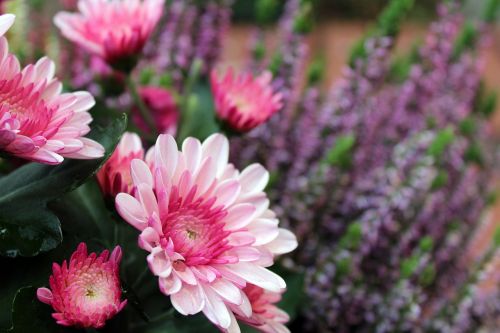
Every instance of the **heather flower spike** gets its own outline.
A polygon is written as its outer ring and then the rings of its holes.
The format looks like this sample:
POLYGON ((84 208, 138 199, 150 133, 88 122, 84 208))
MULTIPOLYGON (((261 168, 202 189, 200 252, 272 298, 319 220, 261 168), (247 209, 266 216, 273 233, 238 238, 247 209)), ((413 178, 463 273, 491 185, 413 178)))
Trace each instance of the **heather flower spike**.
POLYGON ((79 0, 78 5, 79 13, 61 12, 54 17, 54 22, 64 36, 73 42, 81 46, 91 53, 104 59, 107 63, 120 70, 129 71, 135 66, 137 56, 141 53, 145 44, 155 28, 163 13, 164 0, 79 0))
POLYGON ((104 326, 106 321, 113 317, 125 307, 127 300, 121 301, 121 291, 119 275, 119 266, 122 255, 121 247, 117 246, 110 255, 108 250, 103 251, 99 256, 95 253, 88 254, 86 243, 81 243, 71 257, 68 264, 65 260, 62 265, 53 264, 53 273, 50 277, 50 288, 39 288, 36 295, 40 301, 53 307, 55 311, 52 315, 59 325, 87 328, 100 328, 104 326))
POLYGON ((243 289, 250 283, 271 292, 282 292, 286 286, 283 279, 266 268, 272 265, 275 256, 292 251, 298 245, 295 236, 290 232, 278 227, 278 221, 273 211, 269 209, 269 200, 263 191, 269 179, 269 174, 262 166, 255 164, 248 167, 240 173, 232 164, 228 164, 229 142, 223 135, 214 134, 202 143, 193 138, 186 138, 180 152, 173 137, 169 135, 160 135, 155 146, 147 155, 146 162, 139 159, 132 161, 131 171, 133 183, 136 188, 135 197, 121 192, 116 198, 116 209, 125 220, 140 231, 139 246, 150 253, 147 260, 152 273, 158 277, 160 291, 170 296, 173 305, 181 314, 188 315, 202 312, 217 326, 230 332, 239 332, 233 310, 248 318, 252 316, 250 302, 243 289))
POLYGON ((213 70, 211 74, 211 85, 217 116, 233 130, 240 132, 247 132, 265 122, 276 112, 282 108, 282 95, 279 93, 274 93, 271 83, 272 79, 272 74, 267 71, 255 78, 249 73, 236 75, 231 67, 221 78, 213 70))
POLYGON ((15 15, 7 14, 0 16, 0 97, 2 101, 0 108, 0 150, 17 157, 46 164, 60 164, 65 158, 86 159, 91 159, 103 157, 104 149, 99 143, 84 137, 90 130, 89 125, 93 119, 88 111, 95 103, 93 97, 86 92, 62 93, 62 84, 58 79, 54 78, 55 66, 53 62, 47 58, 43 58, 34 65, 29 65, 21 70, 18 59, 8 52, 8 43, 3 34, 13 25, 15 15))
POLYGON ((132 194, 133 189, 132 178, 130 172, 130 166, 133 159, 144 159, 144 151, 140 137, 134 133, 126 132, 123 135, 118 145, 113 154, 97 174, 97 179, 101 189, 104 194, 113 198, 120 192, 128 193, 132 194))

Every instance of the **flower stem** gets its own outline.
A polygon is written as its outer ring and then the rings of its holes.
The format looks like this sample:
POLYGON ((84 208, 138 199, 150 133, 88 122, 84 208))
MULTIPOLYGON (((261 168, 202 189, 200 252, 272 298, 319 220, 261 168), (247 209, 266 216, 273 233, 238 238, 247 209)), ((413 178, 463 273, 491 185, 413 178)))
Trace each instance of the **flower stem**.
POLYGON ((127 86, 130 93, 134 101, 138 108, 139 112, 149 128, 151 132, 154 136, 158 135, 155 121, 150 111, 139 94, 135 82, 130 74, 127 79, 127 86))
POLYGON ((133 290, 134 289, 137 289, 143 281, 147 276, 149 271, 149 267, 146 265, 145 269, 140 274, 132 285, 133 290))
POLYGON ((172 308, 167 311, 160 314, 150 319, 150 323, 153 323, 161 321, 169 318, 170 317, 174 314, 175 310, 176 309, 172 308))
POLYGON ((192 100, 191 95, 193 88, 195 84, 198 80, 202 69, 203 63, 201 59, 195 59, 192 64, 182 93, 182 97, 180 105, 180 109, 181 111, 179 115, 180 116, 178 129, 178 133, 177 137, 180 142, 187 137, 192 126, 190 121, 193 121, 193 110, 190 110, 190 100, 192 100))

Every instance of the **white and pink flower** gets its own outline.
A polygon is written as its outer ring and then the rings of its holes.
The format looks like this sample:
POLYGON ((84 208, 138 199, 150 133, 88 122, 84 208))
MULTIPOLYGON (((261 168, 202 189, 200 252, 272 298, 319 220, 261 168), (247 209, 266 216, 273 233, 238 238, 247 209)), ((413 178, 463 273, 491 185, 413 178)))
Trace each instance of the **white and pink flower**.
POLYGON ((132 194, 133 190, 132 178, 130 172, 130 166, 133 159, 144 159, 144 151, 140 137, 134 133, 126 132, 123 135, 113 154, 100 170, 97 174, 97 179, 102 192, 107 196, 114 198, 120 192, 132 194))
POLYGON ((8 42, 3 36, 14 22, 14 16, 10 14, 0 16, 0 98, 2 102, 0 109, 0 150, 17 157, 47 164, 60 164, 65 158, 86 159, 91 159, 103 157, 104 149, 99 143, 84 137, 90 130, 89 124, 93 121, 88 111, 95 103, 94 98, 87 92, 62 93, 62 83, 54 77, 55 65, 50 59, 43 58, 34 65, 29 65, 21 70, 18 59, 8 52, 8 42))
POLYGON ((108 250, 103 251, 99 256, 95 253, 87 254, 87 247, 85 243, 81 243, 71 257, 68 264, 65 260, 60 267, 57 263, 53 263, 53 274, 49 277, 50 288, 39 288, 36 295, 40 301, 53 307, 55 311, 52 315, 59 325, 68 326, 102 328, 107 320, 113 317, 125 307, 127 300, 121 301, 121 289, 119 275, 119 266, 122 255, 121 247, 117 246, 110 255, 108 250))
POLYGON ((54 22, 64 36, 73 42, 81 46, 91 53, 100 57, 113 66, 123 66, 123 62, 127 63, 142 52, 144 46, 155 28, 163 13, 164 0, 79 0, 78 5, 79 13, 61 12, 54 17, 54 22))
POLYGON ((239 332, 233 311, 238 311, 248 318, 252 317, 252 307, 243 289, 251 284, 271 292, 281 293, 286 286, 282 278, 266 268, 273 264, 275 256, 292 251, 298 245, 295 236, 289 231, 279 228, 276 216, 269 208, 269 201, 264 191, 269 179, 269 174, 262 166, 255 164, 248 167, 240 173, 232 164, 228 164, 229 142, 223 135, 213 134, 201 144, 197 139, 189 138, 184 141, 180 152, 173 137, 169 135, 160 135, 155 146, 148 152, 146 162, 139 159, 132 161, 131 173, 136 195, 121 193, 116 198, 116 209, 125 220, 140 231, 139 246, 149 252, 148 263, 153 274, 158 277, 160 290, 171 297, 172 304, 181 314, 188 315, 202 312, 217 326, 230 332, 239 332))
POLYGON ((254 78, 251 73, 235 74, 231 67, 222 77, 218 76, 215 70, 211 73, 211 85, 217 116, 233 130, 240 132, 246 132, 260 125, 265 122, 275 113, 283 107, 282 96, 280 93, 275 93, 271 85, 272 78, 272 74, 267 71, 254 78))

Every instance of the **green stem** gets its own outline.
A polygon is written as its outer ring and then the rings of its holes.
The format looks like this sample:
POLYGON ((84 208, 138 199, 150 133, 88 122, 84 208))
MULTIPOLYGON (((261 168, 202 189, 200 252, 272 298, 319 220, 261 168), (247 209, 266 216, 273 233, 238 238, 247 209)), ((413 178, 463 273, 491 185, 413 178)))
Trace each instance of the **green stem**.
POLYGON ((172 308, 171 309, 156 316, 150 319, 150 323, 158 322, 164 320, 164 319, 168 319, 170 317, 174 314, 175 310, 176 309, 172 308))
MULTIPOLYGON (((184 118, 187 119, 194 119, 195 115, 195 111, 197 107, 198 100, 196 95, 191 95, 186 104, 186 106, 183 110, 184 118)), ((178 132, 177 138, 180 143, 189 136, 193 128, 193 121, 185 121, 182 122, 178 132)))
POLYGON ((115 246, 119 244, 119 232, 118 221, 114 221, 114 244, 115 246))
POLYGON ((192 120, 193 116, 190 111, 190 99, 192 91, 194 86, 198 80, 200 75, 203 63, 201 59, 195 59, 192 64, 185 84, 184 86, 183 93, 180 105, 179 124, 178 137, 177 135, 179 141, 189 135, 189 131, 191 126, 190 121, 192 120))
POLYGON ((135 289, 139 288, 144 279, 148 276, 149 268, 146 264, 146 266, 145 268, 137 278, 134 283, 133 282, 132 289, 136 290, 135 289))
POLYGON ((127 79, 127 86, 132 97, 134 101, 137 106, 140 113, 150 130, 153 135, 156 136, 158 135, 155 121, 150 111, 139 94, 135 82, 130 74, 127 79))

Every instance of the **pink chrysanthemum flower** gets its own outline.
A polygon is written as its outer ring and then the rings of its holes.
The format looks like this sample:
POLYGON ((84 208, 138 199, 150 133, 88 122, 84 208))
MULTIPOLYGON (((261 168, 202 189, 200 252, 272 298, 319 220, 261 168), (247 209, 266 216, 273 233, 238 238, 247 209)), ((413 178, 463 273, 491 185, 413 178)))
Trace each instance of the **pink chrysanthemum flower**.
POLYGON ((136 188, 135 197, 121 192, 116 198, 117 210, 125 220, 140 231, 139 246, 149 252, 148 263, 151 270, 159 279, 159 288, 165 295, 170 295, 173 306, 184 315, 194 314, 201 311, 216 325, 231 332, 239 332, 231 308, 236 308, 250 318, 252 310, 242 289, 250 283, 269 291, 280 292, 286 287, 283 279, 266 268, 273 264, 274 256, 289 252, 297 246, 296 238, 291 232, 279 228, 275 214, 269 208, 269 200, 263 191, 269 179, 269 173, 261 166, 256 164, 248 167, 241 173, 228 163, 229 143, 223 135, 214 134, 202 143, 192 137, 185 140, 180 152, 173 137, 169 135, 160 135, 155 146, 147 155, 147 163, 140 160, 132 161, 131 171, 133 182, 136 188))
POLYGON ((0 16, 0 98, 2 102, 0 109, 0 150, 20 158, 48 164, 60 164, 64 158, 88 159, 99 158, 103 156, 104 148, 95 141, 82 137, 90 131, 89 124, 93 119, 88 111, 95 103, 93 98, 88 92, 61 93, 62 83, 54 77, 55 68, 54 63, 47 58, 43 58, 34 65, 29 65, 21 70, 18 59, 13 55, 8 53, 8 42, 3 35, 14 22, 14 16, 10 14, 0 16))
POLYGON ((233 130, 240 132, 246 132, 260 125, 266 121, 276 112, 282 108, 282 95, 279 93, 274 93, 271 84, 272 76, 270 72, 266 71, 259 76, 254 78, 250 73, 236 75, 231 67, 221 78, 213 70, 211 74, 211 85, 217 116, 233 130))
MULTIPOLYGON (((171 93, 167 90, 159 87, 150 86, 140 87, 139 92, 140 96, 151 113, 156 124, 158 132, 162 134, 168 134, 175 135, 177 128, 178 112, 175 100, 171 93)), ((149 130, 139 111, 138 107, 132 108, 132 119, 137 126, 143 131, 148 132, 149 130)))
POLYGON ((243 290, 252 308, 252 315, 248 317, 237 309, 235 309, 236 318, 256 328, 260 331, 266 333, 290 333, 289 329, 284 324, 289 321, 289 317, 287 313, 277 307, 275 304, 281 300, 281 293, 271 292, 251 284, 248 284, 243 290))
POLYGON ((152 33, 163 13, 164 0, 78 0, 79 13, 61 12, 54 17, 54 22, 65 37, 83 47, 93 54, 97 55, 114 67, 127 66, 134 62, 136 56, 141 53, 146 42, 152 33))
POLYGON ((49 277, 50 288, 39 288, 36 295, 40 301, 52 306, 56 312, 52 314, 57 323, 65 326, 88 327, 100 328, 104 326, 106 321, 114 316, 123 309, 127 301, 121 301, 121 290, 119 276, 119 266, 122 255, 121 247, 117 246, 110 255, 108 250, 103 251, 99 256, 95 253, 87 254, 87 248, 85 243, 81 243, 71 257, 69 265, 65 260, 61 266, 55 263, 53 265, 53 274, 49 277))
POLYGON ((127 132, 123 134, 123 135, 116 149, 110 158, 100 170, 97 174, 97 179, 103 193, 106 195, 114 198, 118 193, 122 192, 132 194, 133 189, 132 178, 130 172, 131 161, 135 159, 144 159, 144 151, 140 137, 136 134, 127 132))

